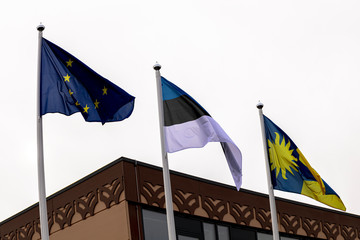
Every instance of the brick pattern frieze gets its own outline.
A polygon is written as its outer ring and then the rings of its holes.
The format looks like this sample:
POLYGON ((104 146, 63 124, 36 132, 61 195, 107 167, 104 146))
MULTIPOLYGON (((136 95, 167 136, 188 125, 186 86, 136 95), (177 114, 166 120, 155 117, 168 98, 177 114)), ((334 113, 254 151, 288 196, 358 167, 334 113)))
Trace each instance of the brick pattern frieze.
POLYGON ((250 226, 251 223, 250 222, 255 219, 254 207, 253 206, 245 205, 241 205, 237 203, 230 202, 229 205, 230 215, 234 216, 235 219, 237 224, 246 225, 246 226, 250 226))
POLYGON ((197 194, 191 193, 185 193, 181 190, 180 189, 176 189, 174 192, 174 196, 173 200, 174 204, 178 207, 180 212, 186 213, 194 215, 197 208, 199 208, 200 203, 199 202, 199 198, 197 194))
POLYGON ((260 222, 262 229, 270 230, 271 228, 271 215, 269 210, 259 207, 261 208, 255 208, 255 216, 257 221, 260 222))
MULTIPOLYGON (((94 175, 48 200, 48 216, 49 228, 51 233, 61 230, 95 215, 99 212, 107 209, 123 201, 127 201, 133 205, 141 204, 165 209, 165 197, 161 169, 140 164, 129 161, 121 161, 94 175)), ((264 195, 244 190, 238 192, 233 188, 208 182, 179 174, 171 174, 171 179, 174 210, 178 212, 260 229, 271 230, 271 218, 268 197, 264 195)), ((289 234, 306 236, 311 238, 341 240, 360 240, 360 218, 356 216, 314 207, 307 206, 284 200, 277 200, 277 214, 280 231, 289 234)), ((0 226, 0 240, 32 240, 34 235, 40 236, 40 231, 38 215, 38 208, 34 207, 0 226)), ((132 221, 141 223, 141 219, 134 219, 134 215, 132 221)))
MULTIPOLYGON (((97 188, 83 195, 78 196, 77 198, 60 206, 53 206, 53 210, 48 213, 49 221, 48 221, 50 232, 54 231, 53 227, 57 226, 58 229, 64 229, 64 228, 72 225, 74 216, 78 213, 80 215, 82 220, 95 214, 95 208, 100 202, 107 208, 119 203, 122 199, 123 183, 117 178, 107 183, 101 185, 97 188)), ((9 232, 0 232, 0 240, 32 240, 33 235, 36 233, 40 235, 39 219, 37 218, 9 232)), ((51 206, 48 202, 48 207, 51 206)))
POLYGON ((99 202, 99 196, 98 191, 100 191, 101 190, 94 189, 94 190, 83 196, 75 200, 75 206, 78 214, 79 213, 80 214, 82 219, 86 219, 86 217, 93 216, 95 213, 95 208, 96 206, 99 202))
MULTIPOLYGON (((233 190, 207 184, 172 175, 171 183, 172 183, 173 200, 174 208, 178 212, 201 216, 214 220, 218 220, 267 230, 272 230, 271 217, 268 199, 267 197, 240 192, 233 190)), ((277 214, 280 231, 289 234, 300 235, 315 238, 341 240, 339 239, 359 240, 360 218, 356 219, 358 224, 343 225, 343 223, 331 215, 336 213, 324 213, 324 210, 314 209, 286 202, 277 201, 277 214), (323 216, 327 214, 328 218, 323 216)), ((139 191, 141 195, 141 202, 151 206, 165 208, 164 189, 160 178, 142 178, 139 184, 139 191)), ((147 169, 142 169, 146 172, 145 176, 151 176, 147 169)), ((349 216, 347 221, 352 222, 349 216)))
POLYGON ((282 225, 283 226, 286 233, 293 234, 297 234, 298 229, 301 227, 301 219, 299 216, 289 215, 285 213, 282 213, 280 217, 280 225, 282 225))
POLYGON ((357 232, 355 227, 341 226, 341 234, 345 240, 346 239, 353 240, 358 239, 357 236, 357 232))
POLYGON ((310 237, 314 237, 318 236, 322 228, 321 223, 321 221, 315 219, 311 219, 304 217, 301 218, 302 226, 302 227, 306 233, 306 235, 310 237))

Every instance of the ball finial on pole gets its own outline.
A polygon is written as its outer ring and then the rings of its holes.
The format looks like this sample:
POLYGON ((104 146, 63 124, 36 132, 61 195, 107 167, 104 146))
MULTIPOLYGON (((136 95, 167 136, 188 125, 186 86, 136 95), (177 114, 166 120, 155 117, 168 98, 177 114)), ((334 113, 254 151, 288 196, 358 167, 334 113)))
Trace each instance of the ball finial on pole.
POLYGON ((160 70, 161 68, 161 66, 157 61, 156 64, 153 66, 154 70, 160 70))
POLYGON ((41 23, 37 26, 37 30, 41 32, 45 29, 45 26, 41 23))
POLYGON ((255 106, 259 109, 262 109, 264 105, 264 104, 259 101, 259 103, 255 106))

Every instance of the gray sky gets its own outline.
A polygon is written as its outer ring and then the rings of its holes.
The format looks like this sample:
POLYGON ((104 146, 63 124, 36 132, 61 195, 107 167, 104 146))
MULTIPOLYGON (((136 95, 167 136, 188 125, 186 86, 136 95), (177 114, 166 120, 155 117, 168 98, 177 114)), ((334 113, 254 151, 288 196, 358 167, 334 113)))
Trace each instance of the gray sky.
MULTIPOLYGON (((161 73, 197 100, 223 128, 243 152, 243 188, 260 192, 267 193, 264 159, 257 104, 260 99, 264 104, 264 113, 289 135, 319 174, 340 196, 350 213, 360 214, 358 183, 360 116, 359 110, 360 57, 359 1, 316 1, 218 0, 148 1, 144 0, 124 1, 111 0, 107 1, 30 1, 4 1, 0 7, 0 24, 2 35, 0 40, 1 92, 0 99, 2 111, 0 122, 0 187, 2 194, 0 201, 0 222, 38 201, 36 142, 36 104, 38 33, 35 27, 41 22, 46 26, 44 37, 70 52, 100 74, 136 97, 134 113, 129 118, 121 122, 105 124, 85 122, 79 113, 69 117, 58 114, 48 114, 43 117, 46 188, 48 196, 122 156, 161 166, 161 160, 155 73, 152 67, 157 60, 162 66, 161 73)), ((211 143, 201 149, 190 149, 168 155, 170 169, 232 185, 234 184, 219 143, 211 143)), ((304 196, 276 191, 276 196, 324 207, 326 206, 304 196)))

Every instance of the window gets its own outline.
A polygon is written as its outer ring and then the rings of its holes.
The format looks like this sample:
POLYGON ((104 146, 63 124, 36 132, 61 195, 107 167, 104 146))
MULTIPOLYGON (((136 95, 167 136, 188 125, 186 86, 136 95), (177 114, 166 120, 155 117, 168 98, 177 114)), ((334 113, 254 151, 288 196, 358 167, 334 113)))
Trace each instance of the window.
POLYGON ((178 240, 200 240, 197 238, 191 237, 180 235, 178 235, 178 240))
POLYGON ((230 240, 229 233, 229 228, 225 226, 217 225, 218 237, 219 240, 230 240))
POLYGON ((188 240, 199 239, 203 240, 202 223, 200 220, 196 220, 192 218, 177 216, 175 216, 176 234, 178 235, 178 239, 181 240, 188 240))
MULTIPOLYGON (((177 240, 273 240, 272 235, 273 234, 258 232, 254 229, 229 224, 228 226, 221 224, 205 222, 199 218, 179 214, 175 216, 175 223, 177 240)), ((165 213, 144 209, 142 211, 143 217, 144 240, 168 240, 167 222, 165 213)), ((280 240, 298 240, 304 238, 288 237, 280 237, 280 240)))
POLYGON ((216 236, 215 225, 213 224, 203 222, 204 239, 207 240, 217 240, 216 236))
MULTIPOLYGON (((248 230, 239 228, 231 228, 231 239, 242 240, 256 240, 256 232, 252 230, 248 230)), ((257 239, 259 240, 259 238, 257 239)))
POLYGON ((257 239, 260 240, 271 240, 273 239, 272 234, 259 233, 258 231, 257 235, 257 239))
POLYGON ((281 235, 280 239, 283 240, 298 240, 299 238, 283 237, 281 235))
POLYGON ((150 210, 143 209, 143 218, 144 232, 144 236, 146 240, 157 240, 161 239, 164 240, 168 239, 168 233, 167 228, 166 215, 165 214, 153 211, 148 211, 150 210))
MULTIPOLYGON (((166 214, 154 211, 144 209, 142 210, 143 216, 143 220, 144 236, 145 240, 167 240, 168 236, 166 214)), ((178 240, 203 240, 203 236, 202 227, 201 221, 190 218, 185 217, 175 216, 175 220, 176 232, 178 240)))
MULTIPOLYGON (((273 240, 272 234, 260 233, 258 231, 257 236, 258 238, 256 239, 261 240, 273 240)), ((280 236, 280 240, 297 240, 300 238, 296 238, 286 237, 280 236)))

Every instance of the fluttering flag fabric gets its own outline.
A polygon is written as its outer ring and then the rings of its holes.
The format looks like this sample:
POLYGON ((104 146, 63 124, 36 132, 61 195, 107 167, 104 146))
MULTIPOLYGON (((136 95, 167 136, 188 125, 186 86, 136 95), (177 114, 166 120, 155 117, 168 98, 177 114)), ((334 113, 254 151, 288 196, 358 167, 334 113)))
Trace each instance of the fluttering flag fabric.
POLYGON ((242 183, 242 157, 241 152, 239 149, 220 126, 201 105, 185 92, 174 84, 162 77, 161 78, 163 103, 164 109, 164 122, 165 142, 166 152, 171 153, 190 148, 199 148, 203 147, 209 142, 220 142, 236 186, 239 191, 242 183))
POLYGON ((135 98, 113 83, 98 74, 75 57, 61 48, 44 38, 42 40, 41 58, 40 91, 40 114, 43 115, 47 113, 60 113, 68 116, 79 111, 87 122, 100 122, 104 124, 107 122, 120 121, 130 116, 133 110, 135 98))
POLYGON ((283 130, 282 130, 264 115, 264 122, 270 165, 272 182, 274 189, 305 195, 329 206, 345 211, 346 209, 342 201, 335 191, 330 187, 310 165, 304 156, 295 144, 283 130))

